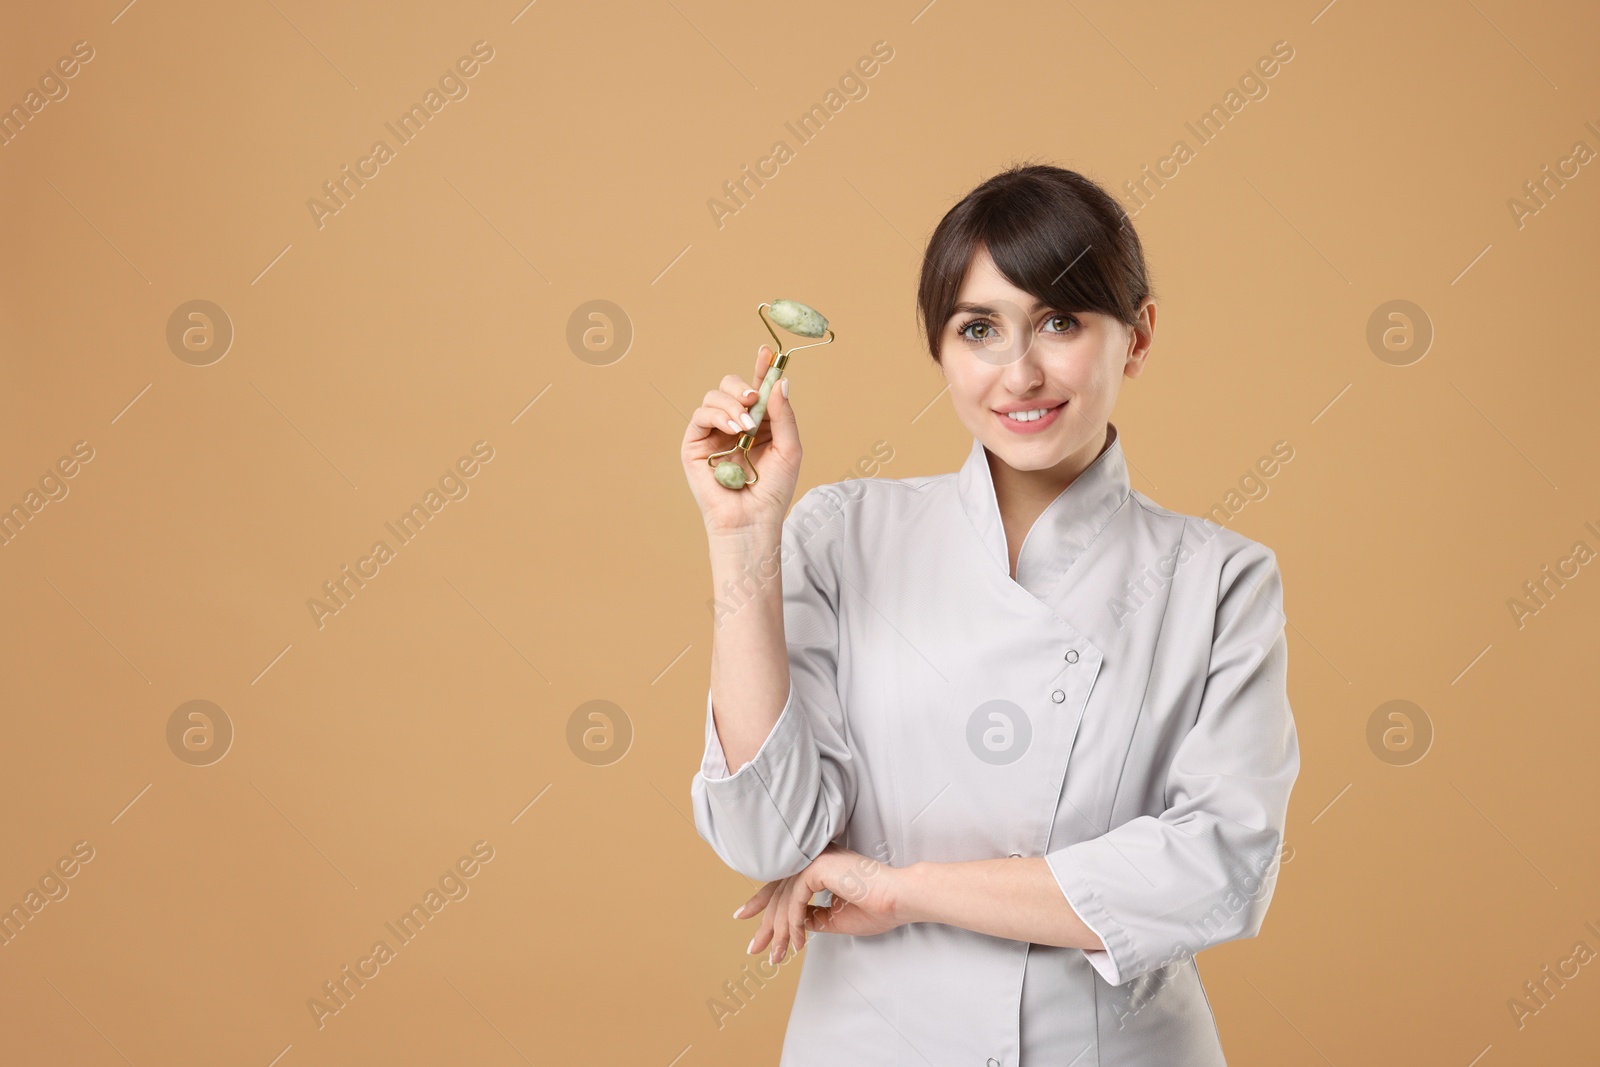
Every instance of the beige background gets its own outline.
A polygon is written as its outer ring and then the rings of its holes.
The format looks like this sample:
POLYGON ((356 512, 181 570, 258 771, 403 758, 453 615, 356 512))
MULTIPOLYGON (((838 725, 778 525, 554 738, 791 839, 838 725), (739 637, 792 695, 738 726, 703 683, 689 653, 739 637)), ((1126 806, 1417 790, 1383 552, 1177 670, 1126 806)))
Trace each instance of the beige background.
POLYGON ((1600 578, 1589 563, 1520 628, 1507 603, 1582 542, 1600 549, 1592 321, 1600 176, 1589 163, 1519 228, 1507 203, 1581 141, 1600 151, 1595 14, 1584 5, 1477 0, 1407 4, 814 4, 800 10, 687 0, 613 5, 111 2, 12 9, 0 34, 0 105, 17 105, 79 40, 95 54, 0 152, 5 206, 0 506, 20 504, 77 441, 94 453, 0 552, 4 739, 0 768, 0 905, 19 903, 80 840, 94 855, 0 952, 0 1057, 6 1064, 773 1064, 799 972, 792 966, 719 1029, 707 1004, 740 971, 752 926, 728 915, 757 886, 722 866, 689 822, 689 781, 699 759, 711 622, 704 539, 676 454, 686 415, 725 372, 751 373, 761 301, 788 295, 823 309, 840 340, 792 369, 808 486, 840 479, 882 439, 890 478, 956 470, 970 444, 915 333, 914 288, 922 246, 940 216, 975 183, 1017 160, 1073 166, 1117 192, 1186 139, 1195 153, 1137 215, 1161 299, 1154 358, 1116 410, 1136 488, 1189 514, 1225 502, 1280 440, 1295 454, 1228 523, 1275 549, 1283 568, 1303 766, 1286 833, 1290 853, 1262 936, 1199 957, 1231 1064, 1571 1064, 1594 1057, 1600 964, 1581 966, 1519 1027, 1507 1002, 1584 945, 1600 953, 1594 652, 1600 578), (306 605, 480 440, 495 458, 320 629, 306 605), (494 57, 320 229, 306 205, 479 40, 494 57), (480 840, 494 851, 452 902, 319 1029, 307 1005, 480 840), (236 334, 224 358, 195 367, 168 348, 168 319, 199 298, 221 306, 236 334), (189 700, 214 701, 236 732, 221 760, 194 767, 168 746, 168 720, 189 700), (633 734, 623 758, 595 767, 569 745, 568 721, 588 700, 612 701, 633 734), (785 130, 881 39, 894 54, 809 144, 785 130), (567 345, 568 317, 592 299, 620 306, 634 339, 588 363, 567 345), (1188 129, 1281 40, 1294 55, 1204 147, 1188 129), (1379 758, 1367 723, 1389 700, 1411 700, 1432 725, 1432 748, 1379 758), (782 138, 795 156, 720 229, 706 204, 782 138), (1367 325, 1393 299, 1417 304, 1434 338, 1380 360, 1367 325))

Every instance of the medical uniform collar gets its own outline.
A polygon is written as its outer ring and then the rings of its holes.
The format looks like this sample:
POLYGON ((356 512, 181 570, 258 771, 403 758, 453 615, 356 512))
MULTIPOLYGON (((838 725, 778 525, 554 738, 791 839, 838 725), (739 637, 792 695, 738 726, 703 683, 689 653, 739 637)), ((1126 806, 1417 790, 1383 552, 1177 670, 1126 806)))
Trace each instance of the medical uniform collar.
MULTIPOLYGON (((1017 584, 1041 600, 1097 537, 1130 494, 1129 474, 1115 423, 1108 423, 1108 443, 1092 463, 1046 507, 1025 537, 1018 559, 1017 584)), ((1009 577, 1009 556, 992 475, 981 440, 974 438, 970 453, 956 477, 956 488, 961 505, 1001 572, 1009 577)))

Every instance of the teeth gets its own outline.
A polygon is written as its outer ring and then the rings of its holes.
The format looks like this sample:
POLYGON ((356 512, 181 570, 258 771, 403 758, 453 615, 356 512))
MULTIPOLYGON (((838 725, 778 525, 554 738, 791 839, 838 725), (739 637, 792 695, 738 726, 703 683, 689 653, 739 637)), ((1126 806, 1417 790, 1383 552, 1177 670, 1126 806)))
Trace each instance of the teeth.
POLYGON ((1029 411, 1006 413, 1007 417, 1015 421, 1034 421, 1040 418, 1052 409, 1037 409, 1029 411))

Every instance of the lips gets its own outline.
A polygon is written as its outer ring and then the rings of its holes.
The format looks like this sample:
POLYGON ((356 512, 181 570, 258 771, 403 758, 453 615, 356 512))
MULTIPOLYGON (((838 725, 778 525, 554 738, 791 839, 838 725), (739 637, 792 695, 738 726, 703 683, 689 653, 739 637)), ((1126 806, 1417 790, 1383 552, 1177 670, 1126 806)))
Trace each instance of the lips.
POLYGON ((1057 421, 1068 402, 1064 402, 1048 410, 1039 418, 1029 421, 1020 421, 1012 418, 1007 414, 995 412, 996 417, 1012 432, 1020 434, 1034 434, 1042 432, 1057 421))

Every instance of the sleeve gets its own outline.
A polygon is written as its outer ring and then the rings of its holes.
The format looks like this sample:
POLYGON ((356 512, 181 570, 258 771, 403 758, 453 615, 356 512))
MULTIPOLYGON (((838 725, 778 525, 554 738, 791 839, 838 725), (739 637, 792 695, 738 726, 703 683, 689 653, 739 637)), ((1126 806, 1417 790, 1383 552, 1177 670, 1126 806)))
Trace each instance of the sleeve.
POLYGON ((1280 573, 1274 552, 1253 540, 1222 564, 1209 664, 1196 721, 1177 747, 1164 786, 1166 809, 1158 816, 1142 815, 1117 826, 1105 834, 1046 854, 1046 859, 1070 903, 1106 948, 1082 951, 1107 982, 1116 986, 1214 945, 1258 934, 1273 894, 1289 796, 1299 770, 1297 735, 1287 695, 1287 648, 1280 573))
MULTIPOLYGON (((847 742, 845 716, 838 690, 840 577, 846 499, 837 486, 823 485, 806 492, 786 520, 781 538, 780 561, 784 619, 791 687, 774 727, 749 763, 730 774, 715 726, 710 692, 706 704, 704 756, 690 786, 696 830, 727 865, 753 879, 769 882, 801 871, 843 830, 854 807, 857 786, 856 767, 847 742)), ((739 625, 736 612, 721 623, 739 625)))

